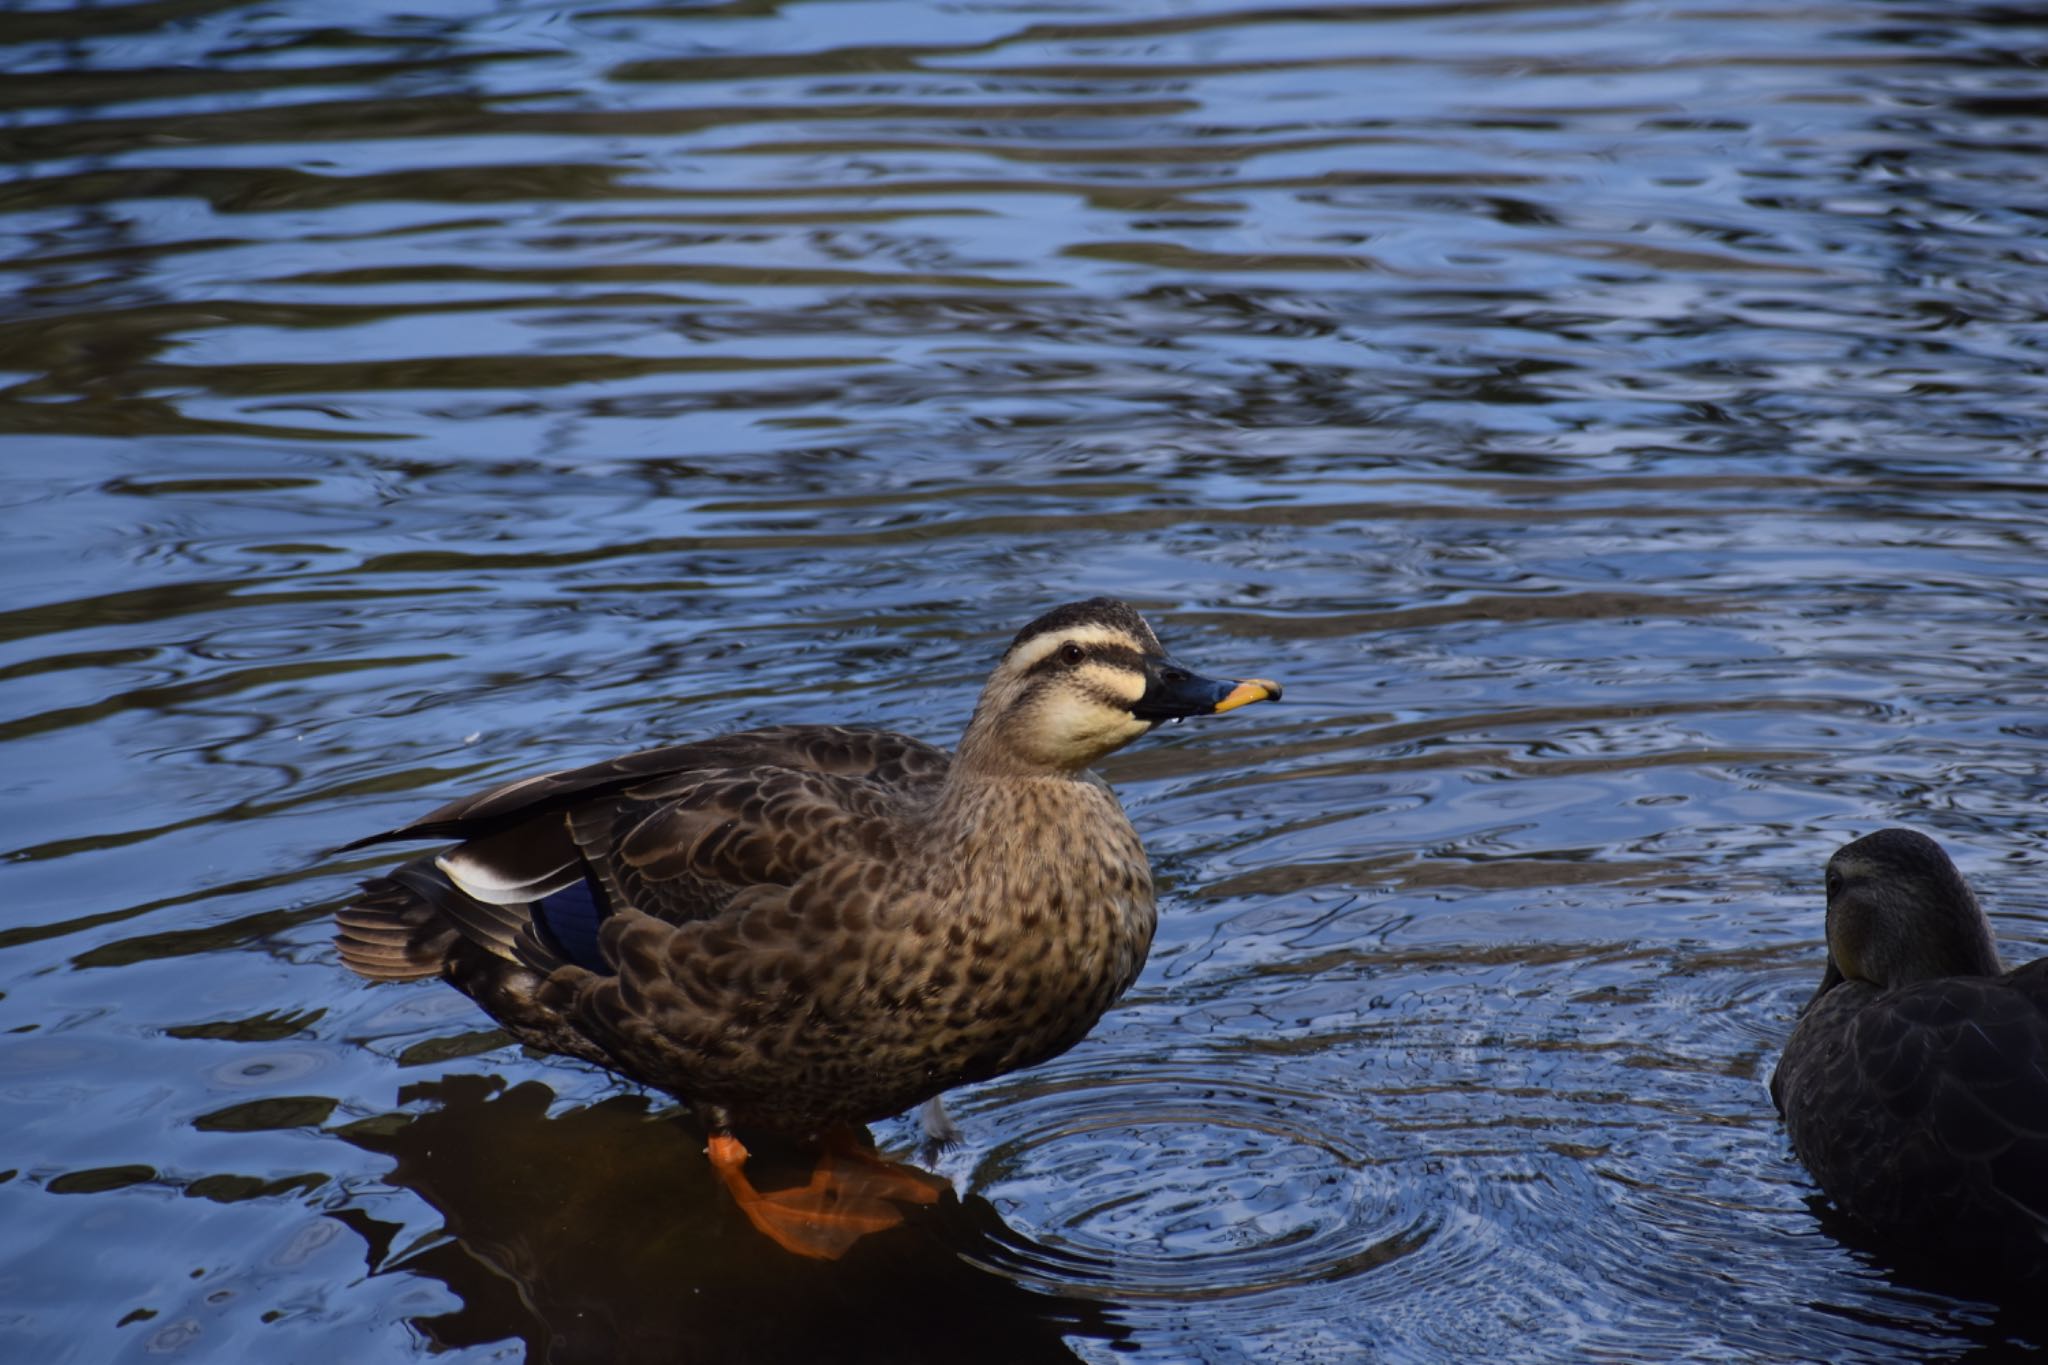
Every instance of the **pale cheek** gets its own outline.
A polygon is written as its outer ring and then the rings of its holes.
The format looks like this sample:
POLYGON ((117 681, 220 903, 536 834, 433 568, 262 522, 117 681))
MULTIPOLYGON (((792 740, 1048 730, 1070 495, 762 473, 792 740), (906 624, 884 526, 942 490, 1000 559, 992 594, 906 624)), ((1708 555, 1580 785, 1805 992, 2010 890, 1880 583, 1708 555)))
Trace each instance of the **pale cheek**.
POLYGON ((1112 726, 1103 732, 1105 742, 1112 747, 1120 746, 1138 738, 1149 731, 1151 724, 1126 713, 1119 713, 1112 726))
POLYGON ((1149 723, 1138 719, 1126 711, 1083 701, 1062 699, 1047 709, 1044 734, 1049 746, 1064 760, 1085 760, 1104 754, 1143 735, 1150 727, 1149 723))

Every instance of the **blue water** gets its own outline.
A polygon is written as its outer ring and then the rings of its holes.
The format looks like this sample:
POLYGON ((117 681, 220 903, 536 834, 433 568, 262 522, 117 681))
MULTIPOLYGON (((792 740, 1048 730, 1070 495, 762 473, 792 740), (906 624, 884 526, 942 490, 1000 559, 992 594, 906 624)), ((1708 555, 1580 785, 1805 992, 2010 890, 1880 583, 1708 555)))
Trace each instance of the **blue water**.
MULTIPOLYGON (((2048 476, 2047 24, 2025 9, 1896 3, 1337 5, 788 3, 338 6, 193 2, 11 9, 0 36, 0 1358, 30 1360, 985 1360, 1929 1359, 2048 1339, 2028 1312, 1909 1281, 1830 1219, 1786 1145, 1762 1083, 1821 966, 1820 867, 1835 845, 1888 824, 1935 834, 1972 879, 2013 959, 2048 949, 2048 476), (364 984, 328 946, 330 911, 390 855, 332 850, 489 781, 699 733, 798 719, 873 723, 950 743, 1002 643, 1046 606, 1103 591, 1138 603, 1176 654, 1217 674, 1281 678, 1289 700, 1152 737, 1107 763, 1165 888, 1160 936, 1139 985, 1073 1053, 953 1097, 964 1144, 929 1161, 959 1197, 831 1266, 793 1261, 738 1218, 672 1109, 582 1065, 523 1053, 452 989, 364 984)), ((908 1118, 877 1127, 884 1148, 916 1148, 908 1118)))

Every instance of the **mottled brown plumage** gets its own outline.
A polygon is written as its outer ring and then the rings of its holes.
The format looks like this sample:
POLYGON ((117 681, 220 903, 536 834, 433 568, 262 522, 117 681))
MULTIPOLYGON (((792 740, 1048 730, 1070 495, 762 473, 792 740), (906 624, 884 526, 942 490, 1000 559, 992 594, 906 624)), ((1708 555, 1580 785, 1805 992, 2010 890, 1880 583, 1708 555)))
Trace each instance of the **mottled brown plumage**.
POLYGON ((1827 875, 1829 960, 1823 983, 1802 1013, 1770 1085, 1798 1156, 1839 1209, 1912 1258, 1930 1258, 1972 1272, 2024 1278, 2048 1270, 2048 958, 2003 973, 1987 921, 1967 885, 1934 840, 1893 828, 1851 842, 1831 858, 1827 875))
POLYGON ((521 1041, 604 1065, 697 1105, 710 1123, 807 1134, 896 1114, 952 1087, 1046 1060, 1076 1043, 1139 973, 1155 928, 1153 889, 1145 853, 1112 792, 1086 765, 1167 719, 1222 710, 1279 693, 1271 683, 1210 683, 1170 662, 1141 618, 1125 604, 1100 598, 1060 608, 1027 626, 1004 652, 955 755, 900 735, 828 726, 781 726, 678 745, 499 786, 372 839, 459 840, 371 882, 338 918, 341 958, 365 977, 396 980, 439 974, 473 997, 521 1041), (595 943, 580 951, 557 935, 541 902, 585 886, 604 911, 595 943))

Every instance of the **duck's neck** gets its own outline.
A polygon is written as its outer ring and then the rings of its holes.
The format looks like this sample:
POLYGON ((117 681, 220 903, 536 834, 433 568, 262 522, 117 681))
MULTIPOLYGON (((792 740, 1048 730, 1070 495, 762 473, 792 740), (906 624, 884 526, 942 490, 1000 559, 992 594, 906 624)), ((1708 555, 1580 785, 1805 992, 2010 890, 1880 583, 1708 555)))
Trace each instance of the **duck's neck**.
POLYGON ((932 811, 932 832, 944 838, 967 841, 1069 813, 1074 806, 1097 807, 1106 799, 1112 807, 1116 804, 1104 784, 1089 771, 1054 769, 1025 763, 995 745, 974 746, 972 730, 957 754, 932 811), (1025 820, 1027 809, 1037 820, 1025 820))
POLYGON ((970 726, 929 815, 926 836, 939 846, 941 858, 959 866, 1000 864, 1013 873, 1040 868, 1080 852, 1083 844, 1143 863, 1142 847, 1108 784, 1084 768, 1067 769, 1027 763, 1001 743, 970 726))
POLYGON ((1014 735, 1005 734, 1004 729, 992 716, 985 698, 977 707, 956 749, 949 777, 949 785, 967 785, 978 781, 1059 780, 1085 779, 1085 765, 1071 769, 1056 767, 1035 756, 1021 751, 1014 735))
POLYGON ((2004 972, 1988 920, 1972 900, 1949 907, 1950 920, 1930 942, 1907 945, 1897 953, 1901 965, 1893 969, 1893 985, 1942 976, 1996 977, 2004 972))

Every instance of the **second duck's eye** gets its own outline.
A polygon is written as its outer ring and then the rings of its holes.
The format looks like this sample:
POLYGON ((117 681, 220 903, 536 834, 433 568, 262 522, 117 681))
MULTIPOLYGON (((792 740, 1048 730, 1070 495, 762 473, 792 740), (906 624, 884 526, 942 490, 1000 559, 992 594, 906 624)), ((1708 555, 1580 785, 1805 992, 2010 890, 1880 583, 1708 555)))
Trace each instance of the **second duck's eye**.
POLYGON ((1072 642, 1068 642, 1061 646, 1059 653, 1060 660, 1067 665, 1075 665, 1081 663, 1086 654, 1080 645, 1072 642))
POLYGON ((1825 892, 1828 898, 1832 899, 1839 895, 1842 889, 1843 881, 1841 874, 1830 870, 1825 876, 1825 892))

